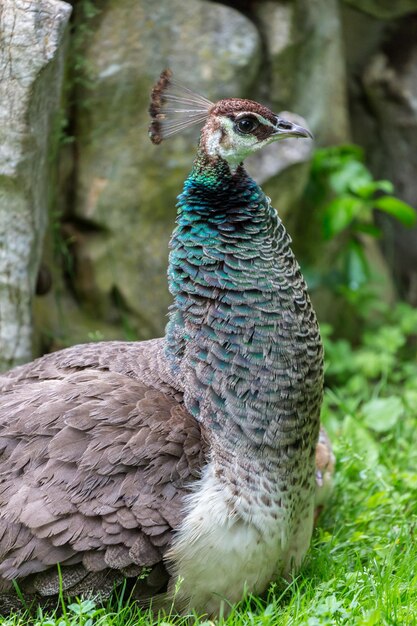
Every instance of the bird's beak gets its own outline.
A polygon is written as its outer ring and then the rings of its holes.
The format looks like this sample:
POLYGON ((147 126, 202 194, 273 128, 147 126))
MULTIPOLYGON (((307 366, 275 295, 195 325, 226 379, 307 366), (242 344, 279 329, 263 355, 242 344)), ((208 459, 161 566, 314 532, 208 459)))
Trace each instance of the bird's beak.
POLYGON ((276 122, 275 129, 273 134, 277 139, 295 137, 301 137, 314 139, 312 133, 307 129, 295 123, 277 116, 276 117, 276 122))

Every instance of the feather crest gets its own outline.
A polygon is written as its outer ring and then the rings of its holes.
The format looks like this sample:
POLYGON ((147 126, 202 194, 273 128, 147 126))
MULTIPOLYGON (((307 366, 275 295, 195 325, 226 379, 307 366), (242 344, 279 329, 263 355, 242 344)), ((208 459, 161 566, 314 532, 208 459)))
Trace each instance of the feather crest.
POLYGON ((149 129, 150 140, 155 144, 159 144, 166 138, 191 126, 205 121, 213 103, 207 99, 173 80, 171 70, 167 69, 162 72, 158 81, 152 89, 149 111, 151 118, 151 123, 149 129))

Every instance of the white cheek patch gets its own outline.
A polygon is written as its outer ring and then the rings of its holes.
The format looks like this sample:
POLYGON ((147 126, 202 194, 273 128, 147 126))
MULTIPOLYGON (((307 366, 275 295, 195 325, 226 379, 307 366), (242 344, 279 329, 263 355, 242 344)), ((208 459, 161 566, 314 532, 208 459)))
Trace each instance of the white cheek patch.
POLYGON ((219 154, 219 148, 220 140, 222 136, 222 132, 220 128, 210 134, 206 140, 205 145, 206 151, 209 156, 215 156, 219 154))
MULTIPOLYGON (((229 164, 230 170, 234 173, 241 162, 248 156, 271 142, 275 138, 271 135, 269 138, 259 141, 256 136, 252 134, 240 134, 235 130, 234 123, 230 118, 224 116, 219 118, 220 127, 208 135, 205 142, 205 147, 209 156, 219 156, 229 164)), ((274 125, 269 120, 258 114, 250 113, 258 118, 260 124, 270 126, 274 129, 274 125)))
POLYGON ((235 131, 233 121, 226 117, 220 118, 221 128, 213 132, 206 141, 206 150, 210 156, 219 156, 229 163, 231 170, 234 172, 243 159, 252 153, 256 148, 258 141, 256 137, 252 135, 240 135, 235 131))

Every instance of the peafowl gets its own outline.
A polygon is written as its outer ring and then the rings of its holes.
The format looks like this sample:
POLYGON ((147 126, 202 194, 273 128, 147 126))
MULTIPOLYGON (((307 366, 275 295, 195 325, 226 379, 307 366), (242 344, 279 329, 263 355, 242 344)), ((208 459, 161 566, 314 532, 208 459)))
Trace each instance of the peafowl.
POLYGON ((180 613, 191 609, 213 616, 248 592, 261 594, 275 577, 289 576, 299 567, 310 543, 316 506, 321 506, 330 486, 334 460, 329 441, 318 423, 322 396, 322 346, 317 321, 298 265, 290 248, 291 240, 270 201, 243 168, 242 161, 256 150, 285 137, 311 137, 309 131, 276 115, 255 101, 233 98, 214 103, 176 84, 169 70, 163 72, 152 93, 150 138, 155 144, 193 124, 203 125, 196 159, 178 201, 178 215, 170 246, 168 281, 173 300, 165 337, 141 342, 106 342, 81 345, 49 354, 0 376, 0 592, 4 603, 14 595, 14 580, 26 597, 53 597, 61 588, 65 595, 106 594, 127 578, 138 599, 173 604, 180 613))

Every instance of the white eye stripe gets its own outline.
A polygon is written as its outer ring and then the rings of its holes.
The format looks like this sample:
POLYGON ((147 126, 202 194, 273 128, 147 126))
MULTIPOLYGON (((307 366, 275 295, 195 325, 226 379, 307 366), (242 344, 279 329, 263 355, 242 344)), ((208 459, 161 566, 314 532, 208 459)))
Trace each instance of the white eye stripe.
POLYGON ((265 125, 269 126, 273 128, 275 128, 275 126, 271 121, 266 118, 265 118, 262 116, 257 114, 257 116, 260 122, 261 123, 265 125))

